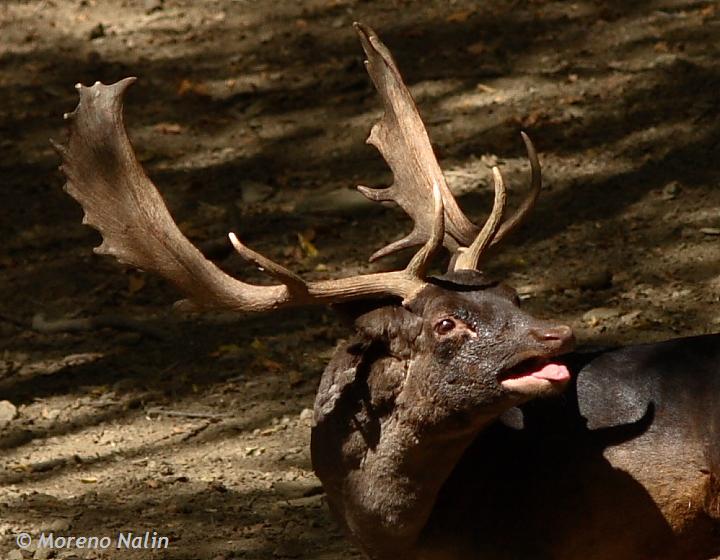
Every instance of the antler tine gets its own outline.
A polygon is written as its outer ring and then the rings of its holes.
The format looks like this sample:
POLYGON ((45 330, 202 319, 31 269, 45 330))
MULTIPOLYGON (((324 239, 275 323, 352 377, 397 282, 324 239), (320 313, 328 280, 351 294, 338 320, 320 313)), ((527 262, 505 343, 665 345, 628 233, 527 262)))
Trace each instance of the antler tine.
POLYGON ((438 183, 436 181, 433 185, 433 227, 431 236, 423 247, 416 253, 407 266, 406 271, 411 275, 421 279, 424 278, 428 267, 433 257, 435 256, 442 246, 445 233, 445 215, 442 194, 438 183))
POLYGON ((491 246, 495 245, 501 241, 521 225, 534 208, 542 187, 541 168, 535 148, 530 138, 525 132, 520 132, 525 145, 531 168, 531 179, 529 191, 522 203, 510 217, 504 221, 491 241, 491 246))
POLYGON ((255 264, 257 268, 269 274, 286 286, 291 293, 306 295, 308 294, 308 288, 306 282, 297 274, 257 252, 254 251, 240 242, 235 233, 229 232, 228 237, 238 254, 246 260, 255 264))
POLYGON ((477 270, 480 259, 485 251, 490 245, 493 239, 496 235, 501 222, 506 202, 506 191, 504 182, 501 173, 497 167, 492 168, 495 193, 493 208, 491 213, 481 230, 468 248, 463 248, 459 249, 459 255, 456 260, 454 266, 454 270, 477 270))

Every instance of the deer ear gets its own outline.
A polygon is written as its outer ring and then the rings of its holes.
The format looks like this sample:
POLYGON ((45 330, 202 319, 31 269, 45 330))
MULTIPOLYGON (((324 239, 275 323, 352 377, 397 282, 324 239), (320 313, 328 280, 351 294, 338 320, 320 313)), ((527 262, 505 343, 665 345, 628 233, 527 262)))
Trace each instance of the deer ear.
POLYGON ((588 429, 596 430, 631 426, 645 419, 653 404, 653 396, 647 385, 638 381, 627 364, 632 363, 622 354, 609 353, 599 357, 580 372, 577 383, 578 400, 580 414, 586 419, 588 429), (613 391, 609 392, 607 387, 613 387, 613 391))
POLYGON ((375 382, 367 378, 372 377, 373 364, 379 357, 390 355, 401 360, 410 358, 416 341, 422 332, 423 318, 404 308, 396 305, 378 308, 363 314, 356 318, 354 322, 356 333, 350 340, 337 348, 322 377, 315 401, 314 425, 319 426, 340 407, 345 406, 355 407, 361 398, 371 393, 371 399, 376 397, 385 398, 391 394, 394 400, 394 383, 387 384, 383 381, 393 380, 392 368, 382 367, 376 371, 375 382), (372 384, 378 392, 368 388, 372 384))
MULTIPOLYGON (((356 338, 337 347, 333 357, 322 376, 316 396, 314 408, 314 424, 319 425, 329 416, 330 416, 342 400, 343 395, 347 393, 355 382, 365 353, 369 344, 365 342, 359 342, 356 338)), ((352 398, 350 402, 356 402, 352 398)))
POLYGON ((388 349, 392 355, 399 357, 408 357, 415 345, 416 341, 422 333, 423 321, 422 317, 401 306, 386 306, 372 311, 358 317, 354 322, 359 335, 368 340, 383 343, 388 349))

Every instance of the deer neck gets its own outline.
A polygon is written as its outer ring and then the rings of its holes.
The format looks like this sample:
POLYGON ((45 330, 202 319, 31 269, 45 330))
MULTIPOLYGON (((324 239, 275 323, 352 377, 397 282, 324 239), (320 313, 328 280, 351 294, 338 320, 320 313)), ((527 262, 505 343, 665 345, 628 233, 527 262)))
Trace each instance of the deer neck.
MULTIPOLYGON (((352 418, 358 418, 357 410, 343 421, 331 425, 316 426, 313 432, 313 463, 327 493, 328 502, 349 533, 371 558, 381 559, 396 556, 410 560, 416 545, 434 507, 439 491, 479 431, 492 422, 497 415, 477 412, 461 414, 445 410, 437 403, 418 395, 402 392, 390 412, 376 422, 348 431, 335 429, 341 425, 352 426, 352 418)), ((376 392, 381 389, 370 384, 369 402, 378 401, 376 392)), ((367 418, 372 416, 372 403, 358 415, 367 418)))
POLYGON ((494 421, 497 415, 476 412, 456 413, 443 410, 434 403, 421 407, 415 407, 404 416, 401 411, 394 423, 391 419, 385 427, 387 433, 373 453, 386 468, 383 473, 384 482, 393 489, 399 501, 401 515, 416 537, 425 525, 435 504, 439 492, 468 447, 475 439, 478 433, 494 421))

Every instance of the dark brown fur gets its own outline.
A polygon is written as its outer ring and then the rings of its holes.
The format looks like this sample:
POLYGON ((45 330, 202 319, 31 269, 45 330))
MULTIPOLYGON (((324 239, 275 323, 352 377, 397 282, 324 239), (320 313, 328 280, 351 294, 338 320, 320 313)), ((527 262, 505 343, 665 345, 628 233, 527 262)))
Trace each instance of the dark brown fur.
POLYGON ((312 441, 313 464, 327 492, 328 503, 350 537, 373 559, 461 560, 518 559, 708 559, 720 553, 719 494, 716 457, 720 449, 720 334, 589 355, 570 355, 566 360, 576 376, 568 392, 523 404, 534 395, 509 395, 498 383, 497 374, 532 352, 549 356, 568 348, 569 340, 539 342, 537 332, 554 332, 559 327, 533 319, 518 308, 506 288, 485 285, 468 292, 430 286, 409 309, 389 305, 358 317, 356 336, 340 346, 325 372, 318 393, 312 441), (477 333, 438 338, 432 327, 445 314, 459 319, 477 333), (502 413, 521 404, 523 429, 513 429, 496 420, 502 413))
POLYGON ((527 400, 531 396, 509 393, 500 386, 497 374, 532 356, 548 357, 568 349, 573 342, 568 328, 532 318, 518 308, 506 288, 492 286, 465 292, 430 286, 416 298, 408 310, 399 306, 383 307, 358 317, 356 336, 339 347, 322 379, 316 403, 312 443, 313 465, 327 491, 329 504, 348 532, 372 558, 405 557, 416 544, 432 512, 438 492, 476 433, 507 409, 527 400), (446 317, 456 322, 454 332, 439 334, 435 327, 446 317))

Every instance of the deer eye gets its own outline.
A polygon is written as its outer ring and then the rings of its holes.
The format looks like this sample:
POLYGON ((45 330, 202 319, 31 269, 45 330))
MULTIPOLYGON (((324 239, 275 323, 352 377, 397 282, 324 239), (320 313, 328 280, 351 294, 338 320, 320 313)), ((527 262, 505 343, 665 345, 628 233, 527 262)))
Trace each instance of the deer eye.
POLYGON ((456 323, 452 319, 446 318, 439 321, 435 324, 434 329, 436 333, 441 335, 446 334, 453 330, 456 326, 456 323))

